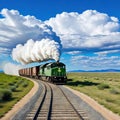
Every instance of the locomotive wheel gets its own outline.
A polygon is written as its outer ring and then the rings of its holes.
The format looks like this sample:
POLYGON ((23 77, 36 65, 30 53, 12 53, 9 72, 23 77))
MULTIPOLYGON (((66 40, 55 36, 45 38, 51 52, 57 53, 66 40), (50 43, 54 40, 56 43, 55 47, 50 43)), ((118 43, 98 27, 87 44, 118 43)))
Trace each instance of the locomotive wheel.
POLYGON ((49 82, 52 82, 52 78, 50 76, 49 78, 49 82))

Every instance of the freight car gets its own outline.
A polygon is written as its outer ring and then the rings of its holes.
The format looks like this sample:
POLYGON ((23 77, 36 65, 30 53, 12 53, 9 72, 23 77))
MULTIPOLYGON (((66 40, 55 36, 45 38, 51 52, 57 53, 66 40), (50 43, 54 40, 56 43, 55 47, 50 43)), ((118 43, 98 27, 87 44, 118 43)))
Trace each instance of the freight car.
POLYGON ((50 82, 57 83, 65 83, 67 79, 66 74, 66 67, 64 63, 60 62, 50 62, 52 63, 48 63, 38 66, 33 66, 35 67, 21 69, 19 70, 19 74, 20 76, 24 76, 28 77, 35 78, 43 80, 50 82))

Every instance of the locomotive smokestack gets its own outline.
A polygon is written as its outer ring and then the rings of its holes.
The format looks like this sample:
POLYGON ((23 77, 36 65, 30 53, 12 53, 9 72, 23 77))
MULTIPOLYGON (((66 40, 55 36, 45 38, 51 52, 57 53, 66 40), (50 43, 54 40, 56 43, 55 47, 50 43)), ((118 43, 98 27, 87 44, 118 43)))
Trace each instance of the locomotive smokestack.
POLYGON ((57 60, 57 63, 59 63, 59 60, 57 60))

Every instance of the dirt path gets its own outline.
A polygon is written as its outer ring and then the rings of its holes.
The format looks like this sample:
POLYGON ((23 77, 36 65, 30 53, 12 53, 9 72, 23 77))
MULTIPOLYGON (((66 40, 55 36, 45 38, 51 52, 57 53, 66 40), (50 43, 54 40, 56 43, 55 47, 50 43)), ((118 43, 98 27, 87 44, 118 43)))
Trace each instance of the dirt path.
POLYGON ((120 120, 120 116, 119 116, 116 114, 115 114, 109 110, 107 109, 103 106, 99 104, 94 100, 88 96, 84 94, 70 88, 66 86, 63 87, 65 87, 78 96, 82 99, 88 104, 94 108, 94 109, 100 113, 102 113, 100 114, 108 120, 120 120))
POLYGON ((18 102, 14 105, 12 109, 6 114, 5 115, 5 116, 0 119, 1 120, 12 120, 13 116, 27 103, 37 91, 39 87, 38 83, 31 79, 28 80, 31 80, 34 84, 34 85, 30 92, 25 96, 18 102))

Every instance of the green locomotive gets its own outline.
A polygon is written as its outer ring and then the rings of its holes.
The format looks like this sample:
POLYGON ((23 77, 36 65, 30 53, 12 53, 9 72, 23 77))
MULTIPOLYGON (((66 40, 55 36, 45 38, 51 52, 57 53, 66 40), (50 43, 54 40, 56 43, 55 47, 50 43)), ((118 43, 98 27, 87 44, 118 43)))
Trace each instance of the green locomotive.
POLYGON ((50 62, 52 63, 48 63, 38 66, 36 66, 29 68, 20 69, 19 71, 19 75, 30 77, 34 78, 38 78, 44 80, 55 83, 65 83, 67 79, 66 72, 66 67, 64 63, 60 62, 50 62))
POLYGON ((66 82, 67 77, 66 76, 66 69, 65 64, 64 64, 60 62, 53 62, 51 63, 47 63, 43 65, 40 66, 39 76, 42 78, 48 80, 46 81, 55 82, 66 82))

